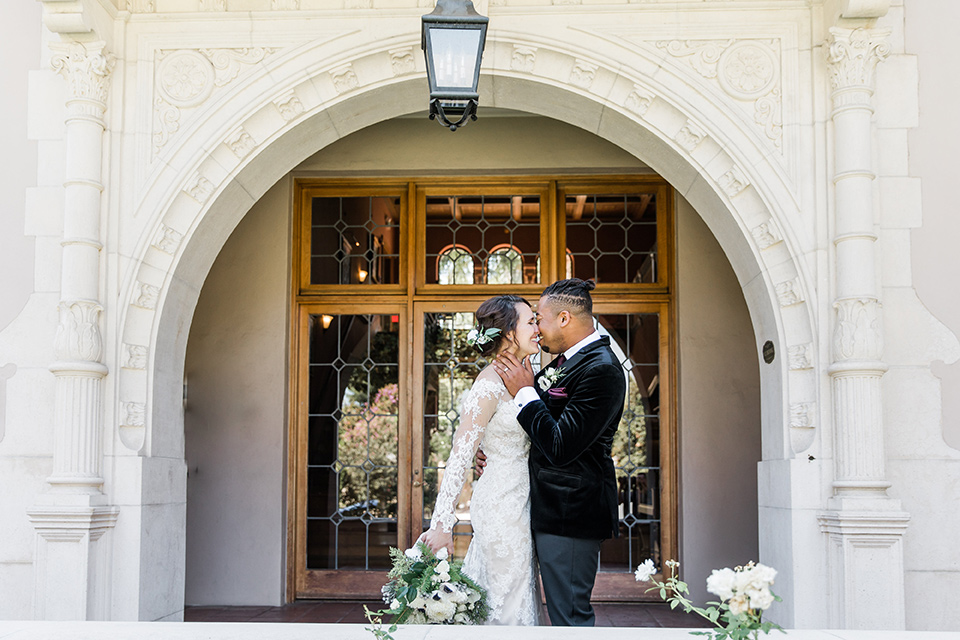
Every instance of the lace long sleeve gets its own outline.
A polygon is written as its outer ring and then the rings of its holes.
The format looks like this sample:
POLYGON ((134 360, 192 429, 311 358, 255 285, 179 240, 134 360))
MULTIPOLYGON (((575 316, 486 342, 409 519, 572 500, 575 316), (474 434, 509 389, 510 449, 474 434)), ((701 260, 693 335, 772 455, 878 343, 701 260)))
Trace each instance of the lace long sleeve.
POLYGON ((454 435, 452 449, 446 465, 431 522, 430 530, 441 528, 443 532, 450 533, 457 521, 455 510, 468 470, 472 468, 474 457, 482 439, 487 424, 495 412, 506 389, 499 380, 477 379, 465 397, 461 409, 460 423, 454 435))

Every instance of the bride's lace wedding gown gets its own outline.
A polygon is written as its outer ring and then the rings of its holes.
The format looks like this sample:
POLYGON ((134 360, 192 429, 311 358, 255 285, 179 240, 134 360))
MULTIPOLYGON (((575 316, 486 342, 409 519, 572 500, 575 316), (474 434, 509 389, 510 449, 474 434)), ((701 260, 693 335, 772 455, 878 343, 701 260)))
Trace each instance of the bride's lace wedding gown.
POLYGON ((460 424, 454 436, 453 446, 444 474, 430 528, 450 532, 457 521, 455 510, 467 472, 472 468, 475 454, 481 442, 487 459, 484 472, 474 486, 470 509, 473 537, 464 561, 463 570, 486 590, 490 614, 486 624, 515 625, 537 625, 539 611, 531 529, 528 457, 531 442, 517 421, 518 409, 498 376, 493 370, 482 372, 462 400, 460 424))

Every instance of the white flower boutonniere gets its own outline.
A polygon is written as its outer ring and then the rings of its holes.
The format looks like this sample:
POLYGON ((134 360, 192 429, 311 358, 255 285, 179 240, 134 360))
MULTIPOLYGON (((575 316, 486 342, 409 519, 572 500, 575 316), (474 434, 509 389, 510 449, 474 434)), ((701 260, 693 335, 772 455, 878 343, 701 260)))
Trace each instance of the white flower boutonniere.
POLYGON ((538 383, 542 391, 546 391, 554 386, 566 373, 561 368, 548 368, 540 378, 539 377, 538 383))

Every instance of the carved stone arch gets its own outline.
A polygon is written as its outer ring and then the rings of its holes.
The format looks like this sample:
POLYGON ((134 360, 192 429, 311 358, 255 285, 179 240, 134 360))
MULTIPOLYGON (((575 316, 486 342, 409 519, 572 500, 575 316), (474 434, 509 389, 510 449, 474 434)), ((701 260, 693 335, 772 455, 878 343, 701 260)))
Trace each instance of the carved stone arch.
MULTIPOLYGON (((789 458, 810 448, 815 441, 817 384, 813 362, 818 352, 811 305, 816 296, 801 260, 802 250, 789 220, 800 212, 781 168, 767 158, 756 131, 749 130, 672 71, 643 76, 643 53, 624 48, 622 58, 601 60, 584 57, 584 43, 574 40, 560 43, 490 33, 485 61, 480 104, 536 113, 583 128, 631 152, 665 177, 700 213, 724 249, 743 288, 758 341, 771 340, 782 357, 762 369, 764 458, 789 458)), ((417 51, 418 39, 412 34, 381 48, 365 48, 354 56, 342 55, 328 66, 312 64, 307 72, 288 56, 283 62, 284 78, 271 68, 273 83, 248 82, 228 103, 251 105, 244 113, 228 115, 224 100, 204 115, 194 134, 170 152, 164 165, 149 184, 137 217, 152 221, 146 226, 120 299, 127 301, 120 315, 121 365, 117 394, 120 441, 130 454, 182 456, 182 375, 189 324, 203 281, 222 245, 243 216, 273 183, 310 155, 342 137, 382 120, 425 110, 423 62, 417 51), (164 435, 151 427, 164 424, 164 435)))

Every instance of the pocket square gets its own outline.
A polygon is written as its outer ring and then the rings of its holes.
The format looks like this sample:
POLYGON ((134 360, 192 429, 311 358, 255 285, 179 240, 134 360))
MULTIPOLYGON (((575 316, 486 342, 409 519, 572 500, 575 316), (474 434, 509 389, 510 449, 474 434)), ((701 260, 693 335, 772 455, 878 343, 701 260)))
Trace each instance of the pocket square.
POLYGON ((568 397, 565 388, 559 387, 557 388, 551 388, 547 390, 547 394, 549 398, 556 399, 565 399, 568 397))

